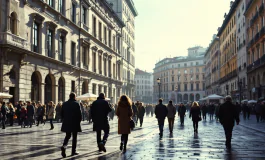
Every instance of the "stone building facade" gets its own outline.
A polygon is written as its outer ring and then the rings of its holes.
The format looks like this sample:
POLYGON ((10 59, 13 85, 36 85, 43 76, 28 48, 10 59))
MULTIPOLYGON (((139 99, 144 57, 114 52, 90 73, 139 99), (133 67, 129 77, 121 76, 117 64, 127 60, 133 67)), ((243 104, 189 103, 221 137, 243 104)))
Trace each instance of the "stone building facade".
POLYGON ((153 72, 154 78, 154 99, 159 98, 159 86, 156 79, 160 78, 161 86, 160 84, 161 98, 163 98, 166 104, 171 99, 174 103, 178 103, 182 102, 185 103, 193 101, 197 101, 205 96, 205 65, 204 60, 205 48, 199 47, 193 47, 188 49, 188 56, 168 58, 164 58, 164 59, 155 64, 154 73, 153 72))
POLYGON ((0 92, 8 92, 15 97, 9 101, 28 100, 40 101, 43 103, 50 101, 58 102, 67 100, 70 92, 76 92, 78 96, 87 92, 96 94, 103 92, 115 103, 122 92, 124 78, 123 61, 123 44, 125 40, 122 30, 126 26, 122 19, 115 12, 112 7, 107 1, 89 0, 45 0, 41 1, 33 0, 0 0, 0 6, 1 10, 0 15, 0 50, 1 54, 0 69, 0 92))
POLYGON ((136 97, 135 95, 135 100, 140 101, 146 103, 153 103, 153 74, 139 69, 136 69, 135 72, 135 82, 136 86, 135 89, 136 97))
POLYGON ((265 44, 264 40, 265 34, 265 23, 264 16, 265 18, 264 4, 264 0, 247 0, 246 5, 245 17, 246 21, 247 35, 246 39, 247 45, 247 73, 248 83, 247 87, 248 93, 248 98, 251 99, 257 100, 262 99, 264 99, 265 95, 265 44))

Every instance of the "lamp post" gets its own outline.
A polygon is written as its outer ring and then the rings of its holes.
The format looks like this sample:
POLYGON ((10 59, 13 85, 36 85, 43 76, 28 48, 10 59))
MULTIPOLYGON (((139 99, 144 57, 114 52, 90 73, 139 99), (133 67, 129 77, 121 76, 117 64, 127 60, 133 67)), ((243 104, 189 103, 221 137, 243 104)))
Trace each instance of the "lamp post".
POLYGON ((175 87, 175 91, 177 96, 175 97, 177 97, 176 100, 176 105, 178 101, 178 85, 175 87))
POLYGON ((159 97, 157 98, 161 98, 160 91, 161 83, 161 79, 159 77, 157 80, 159 92, 159 97))
POLYGON ((229 95, 229 90, 228 92, 229 87, 227 83, 226 88, 227 95, 229 95))

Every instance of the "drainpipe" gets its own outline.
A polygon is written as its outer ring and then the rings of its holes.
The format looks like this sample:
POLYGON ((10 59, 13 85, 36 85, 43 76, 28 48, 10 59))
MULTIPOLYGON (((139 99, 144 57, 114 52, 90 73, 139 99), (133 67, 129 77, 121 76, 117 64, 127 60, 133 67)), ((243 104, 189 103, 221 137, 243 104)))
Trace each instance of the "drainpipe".
POLYGON ((80 5, 79 3, 80 7, 80 11, 79 14, 80 12, 79 16, 80 20, 79 18, 80 23, 79 28, 79 56, 78 54, 79 62, 79 76, 78 87, 79 85, 78 90, 78 94, 76 95, 80 95, 81 91, 80 85, 81 83, 81 25, 82 21, 81 23, 82 13, 81 14, 82 6, 82 0, 80 0, 80 5))

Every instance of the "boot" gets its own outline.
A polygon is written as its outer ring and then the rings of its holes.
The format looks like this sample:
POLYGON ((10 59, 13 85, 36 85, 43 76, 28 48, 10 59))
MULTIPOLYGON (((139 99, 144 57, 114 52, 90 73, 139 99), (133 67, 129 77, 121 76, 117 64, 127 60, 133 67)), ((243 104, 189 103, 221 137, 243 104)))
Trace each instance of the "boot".
POLYGON ((126 146, 124 146, 123 153, 126 153, 126 146))
POLYGON ((121 142, 120 145, 120 149, 122 152, 123 146, 123 142, 121 142))

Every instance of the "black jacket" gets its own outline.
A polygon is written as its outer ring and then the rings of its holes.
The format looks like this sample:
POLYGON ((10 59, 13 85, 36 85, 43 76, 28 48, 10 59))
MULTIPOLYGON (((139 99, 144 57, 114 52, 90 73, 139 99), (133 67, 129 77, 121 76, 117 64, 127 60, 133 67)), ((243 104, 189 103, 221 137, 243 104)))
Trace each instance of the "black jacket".
POLYGON ((220 120, 220 123, 223 125, 234 125, 235 119, 237 123, 238 121, 239 123, 239 114, 238 114, 236 106, 233 104, 232 103, 232 102, 227 101, 221 105, 219 111, 219 116, 218 116, 220 120))
POLYGON ((133 115, 134 116, 138 115, 138 111, 136 105, 132 105, 133 115))
POLYGON ((28 107, 27 105, 27 115, 30 116, 34 116, 35 110, 34 106, 33 105, 29 105, 28 107))
POLYGON ((81 111, 79 103, 75 100, 73 99, 69 99, 68 101, 63 103, 61 111, 62 124, 61 131, 64 132, 81 132, 81 125, 80 125, 82 118, 81 111))
POLYGON ((189 115, 190 119, 192 116, 192 121, 199 121, 199 119, 201 116, 201 112, 200 107, 191 107, 190 112, 190 117, 189 115))
POLYGON ((91 109, 91 113, 93 124, 93 129, 94 131, 106 129, 108 127, 109 127, 108 115, 112 110, 110 105, 105 99, 99 98, 97 100, 92 103, 91 109))
POLYGON ((161 103, 157 105, 156 104, 155 110, 155 114, 157 119, 165 119, 168 113, 167 107, 161 103))
POLYGON ((143 107, 139 107, 138 112, 138 116, 140 117, 144 117, 145 113, 146 112, 145 107, 141 106, 143 107))
POLYGON ((183 106, 179 106, 178 109, 178 115, 180 116, 184 116, 186 112, 186 108, 183 104, 183 106))

